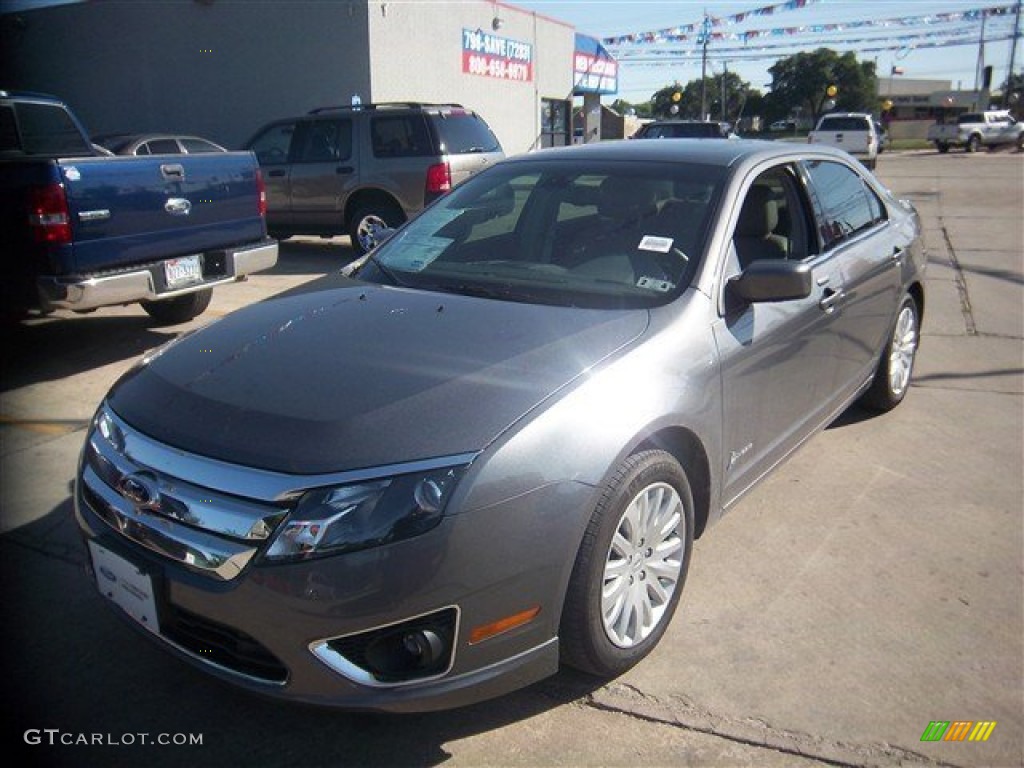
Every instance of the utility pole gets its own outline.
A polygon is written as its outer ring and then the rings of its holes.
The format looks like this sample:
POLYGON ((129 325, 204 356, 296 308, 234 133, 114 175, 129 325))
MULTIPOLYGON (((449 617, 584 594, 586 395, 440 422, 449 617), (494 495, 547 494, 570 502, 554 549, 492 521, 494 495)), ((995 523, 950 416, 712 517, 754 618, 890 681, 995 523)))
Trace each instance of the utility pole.
POLYGON ((706 79, 707 50, 710 34, 711 25, 710 20, 705 9, 703 21, 701 27, 701 31, 700 40, 702 44, 702 63, 701 86, 701 98, 700 119, 705 120, 707 116, 706 79))
POLYGON ((727 84, 726 86, 728 72, 727 61, 723 61, 723 72, 721 84, 721 99, 722 103, 721 114, 721 119, 723 122, 727 121, 727 109, 726 105, 727 91, 727 84))
POLYGON ((978 58, 976 68, 976 77, 974 89, 976 93, 980 91, 984 67, 984 49, 985 27, 987 16, 986 12, 982 9, 982 19, 980 36, 979 41, 978 58))
POLYGON ((1014 32, 1011 44, 1010 57, 1007 76, 1007 87, 1004 92, 1003 97, 1003 104, 1004 108, 1009 107, 1009 103, 1011 92, 1010 86, 1014 72, 1015 58, 1018 39, 1020 35, 1020 19, 1022 0, 1017 0, 1015 11, 1014 32))

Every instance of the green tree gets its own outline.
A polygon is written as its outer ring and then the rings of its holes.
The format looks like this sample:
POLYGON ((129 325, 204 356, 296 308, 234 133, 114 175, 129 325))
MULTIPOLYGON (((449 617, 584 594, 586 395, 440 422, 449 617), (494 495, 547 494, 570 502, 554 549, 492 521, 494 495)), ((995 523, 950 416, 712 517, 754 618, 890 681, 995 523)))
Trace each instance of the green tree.
POLYGON ((819 116, 830 109, 829 85, 837 88, 834 109, 841 111, 877 111, 877 79, 874 62, 859 62, 854 52, 839 53, 825 47, 809 53, 802 52, 779 60, 768 70, 772 77, 771 92, 765 97, 767 114, 774 116, 804 115, 816 122, 819 116))
MULTIPOLYGON (((726 121, 735 121, 748 98, 753 94, 761 97, 758 91, 750 89, 749 83, 743 80, 733 71, 705 78, 705 107, 712 120, 720 119, 722 115, 723 81, 724 85, 726 121)), ((652 95, 651 103, 654 116, 661 118, 701 119, 701 80, 690 80, 684 87, 677 82, 661 89, 652 95), (672 95, 679 92, 680 96, 679 101, 672 101, 672 95), (675 115, 670 111, 673 104, 679 107, 675 115)))

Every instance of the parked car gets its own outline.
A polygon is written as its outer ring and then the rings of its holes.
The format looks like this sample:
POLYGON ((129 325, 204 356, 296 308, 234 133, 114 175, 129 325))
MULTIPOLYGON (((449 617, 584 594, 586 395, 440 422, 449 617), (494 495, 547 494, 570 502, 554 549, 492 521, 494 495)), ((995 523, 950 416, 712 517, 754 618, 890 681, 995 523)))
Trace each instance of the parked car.
POLYGON ((505 157, 499 142, 481 115, 456 104, 383 103, 317 109, 305 116, 278 120, 262 128, 245 146, 254 151, 268 179, 268 225, 276 237, 303 234, 330 236, 348 233, 354 249, 361 254, 374 245, 377 230, 397 226, 467 177, 505 157))
POLYGON ((74 502, 98 589, 140 632, 187 662, 254 692, 293 700, 358 708, 408 711, 458 706, 511 690, 556 672, 560 661, 603 678, 623 673, 656 647, 680 601, 695 537, 704 533, 756 483, 857 399, 878 410, 894 409, 908 393, 924 307, 924 262, 919 217, 847 154, 827 147, 738 140, 613 142, 544 150, 509 159, 469 179, 339 274, 236 312, 151 354, 117 383, 98 408, 82 454, 74 502))
POLYGON ((934 143, 940 153, 948 152, 950 146, 962 146, 966 152, 972 153, 983 147, 993 149, 999 146, 1016 146, 1019 151, 1024 149, 1024 125, 1015 120, 1008 110, 990 110, 988 111, 962 114, 957 117, 955 123, 937 123, 929 127, 927 139, 934 143))
POLYGON ((779 120, 770 124, 769 129, 772 132, 791 132, 796 130, 796 123, 791 120, 779 120))
POLYGON ((266 233, 262 176, 253 156, 248 152, 176 157, 116 157, 95 148, 66 104, 51 96, 0 91, 0 242, 4 242, 4 258, 0 267, 1 311, 5 319, 15 320, 32 311, 50 312, 57 309, 80 311, 138 302, 158 323, 181 323, 194 317, 208 308, 214 286, 238 280, 277 263, 278 246, 266 233))
POLYGON ((868 169, 875 169, 880 143, 875 121, 869 113, 831 113, 822 116, 814 130, 808 134, 807 143, 828 145, 846 151, 861 161, 868 169))
POLYGON ((708 121, 665 120, 651 122, 642 126, 631 138, 638 139, 689 138, 731 138, 735 137, 731 124, 726 122, 708 121))
POLYGON ((224 147, 209 140, 197 136, 164 134, 101 134, 93 137, 92 141, 116 155, 197 154, 228 151, 224 147))

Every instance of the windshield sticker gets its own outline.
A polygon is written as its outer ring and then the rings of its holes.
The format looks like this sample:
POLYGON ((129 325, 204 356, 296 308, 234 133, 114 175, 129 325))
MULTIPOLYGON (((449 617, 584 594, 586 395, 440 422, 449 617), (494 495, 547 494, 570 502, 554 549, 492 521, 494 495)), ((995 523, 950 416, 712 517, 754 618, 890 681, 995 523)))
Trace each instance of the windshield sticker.
POLYGON ((405 234, 399 239, 407 257, 401 262, 397 260, 388 260, 387 264, 417 272, 422 271, 439 256, 455 241, 451 239, 431 236, 412 236, 405 234))
POLYGON ((637 280, 636 287, 666 293, 671 292, 676 286, 671 282, 650 277, 642 276, 637 280))
POLYGON ((667 253, 671 250, 673 243, 673 238, 645 235, 640 242, 638 246, 638 250, 643 250, 661 253, 667 253))

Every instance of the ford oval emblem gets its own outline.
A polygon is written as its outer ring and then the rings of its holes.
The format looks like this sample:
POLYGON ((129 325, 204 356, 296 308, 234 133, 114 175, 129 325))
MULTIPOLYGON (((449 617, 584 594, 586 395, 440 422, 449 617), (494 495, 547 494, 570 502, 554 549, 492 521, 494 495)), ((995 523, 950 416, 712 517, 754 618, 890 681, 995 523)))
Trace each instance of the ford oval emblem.
POLYGON ((130 501, 137 509, 157 509, 160 505, 160 495, 156 478, 149 473, 134 473, 125 476, 119 481, 117 489, 122 496, 130 501))

